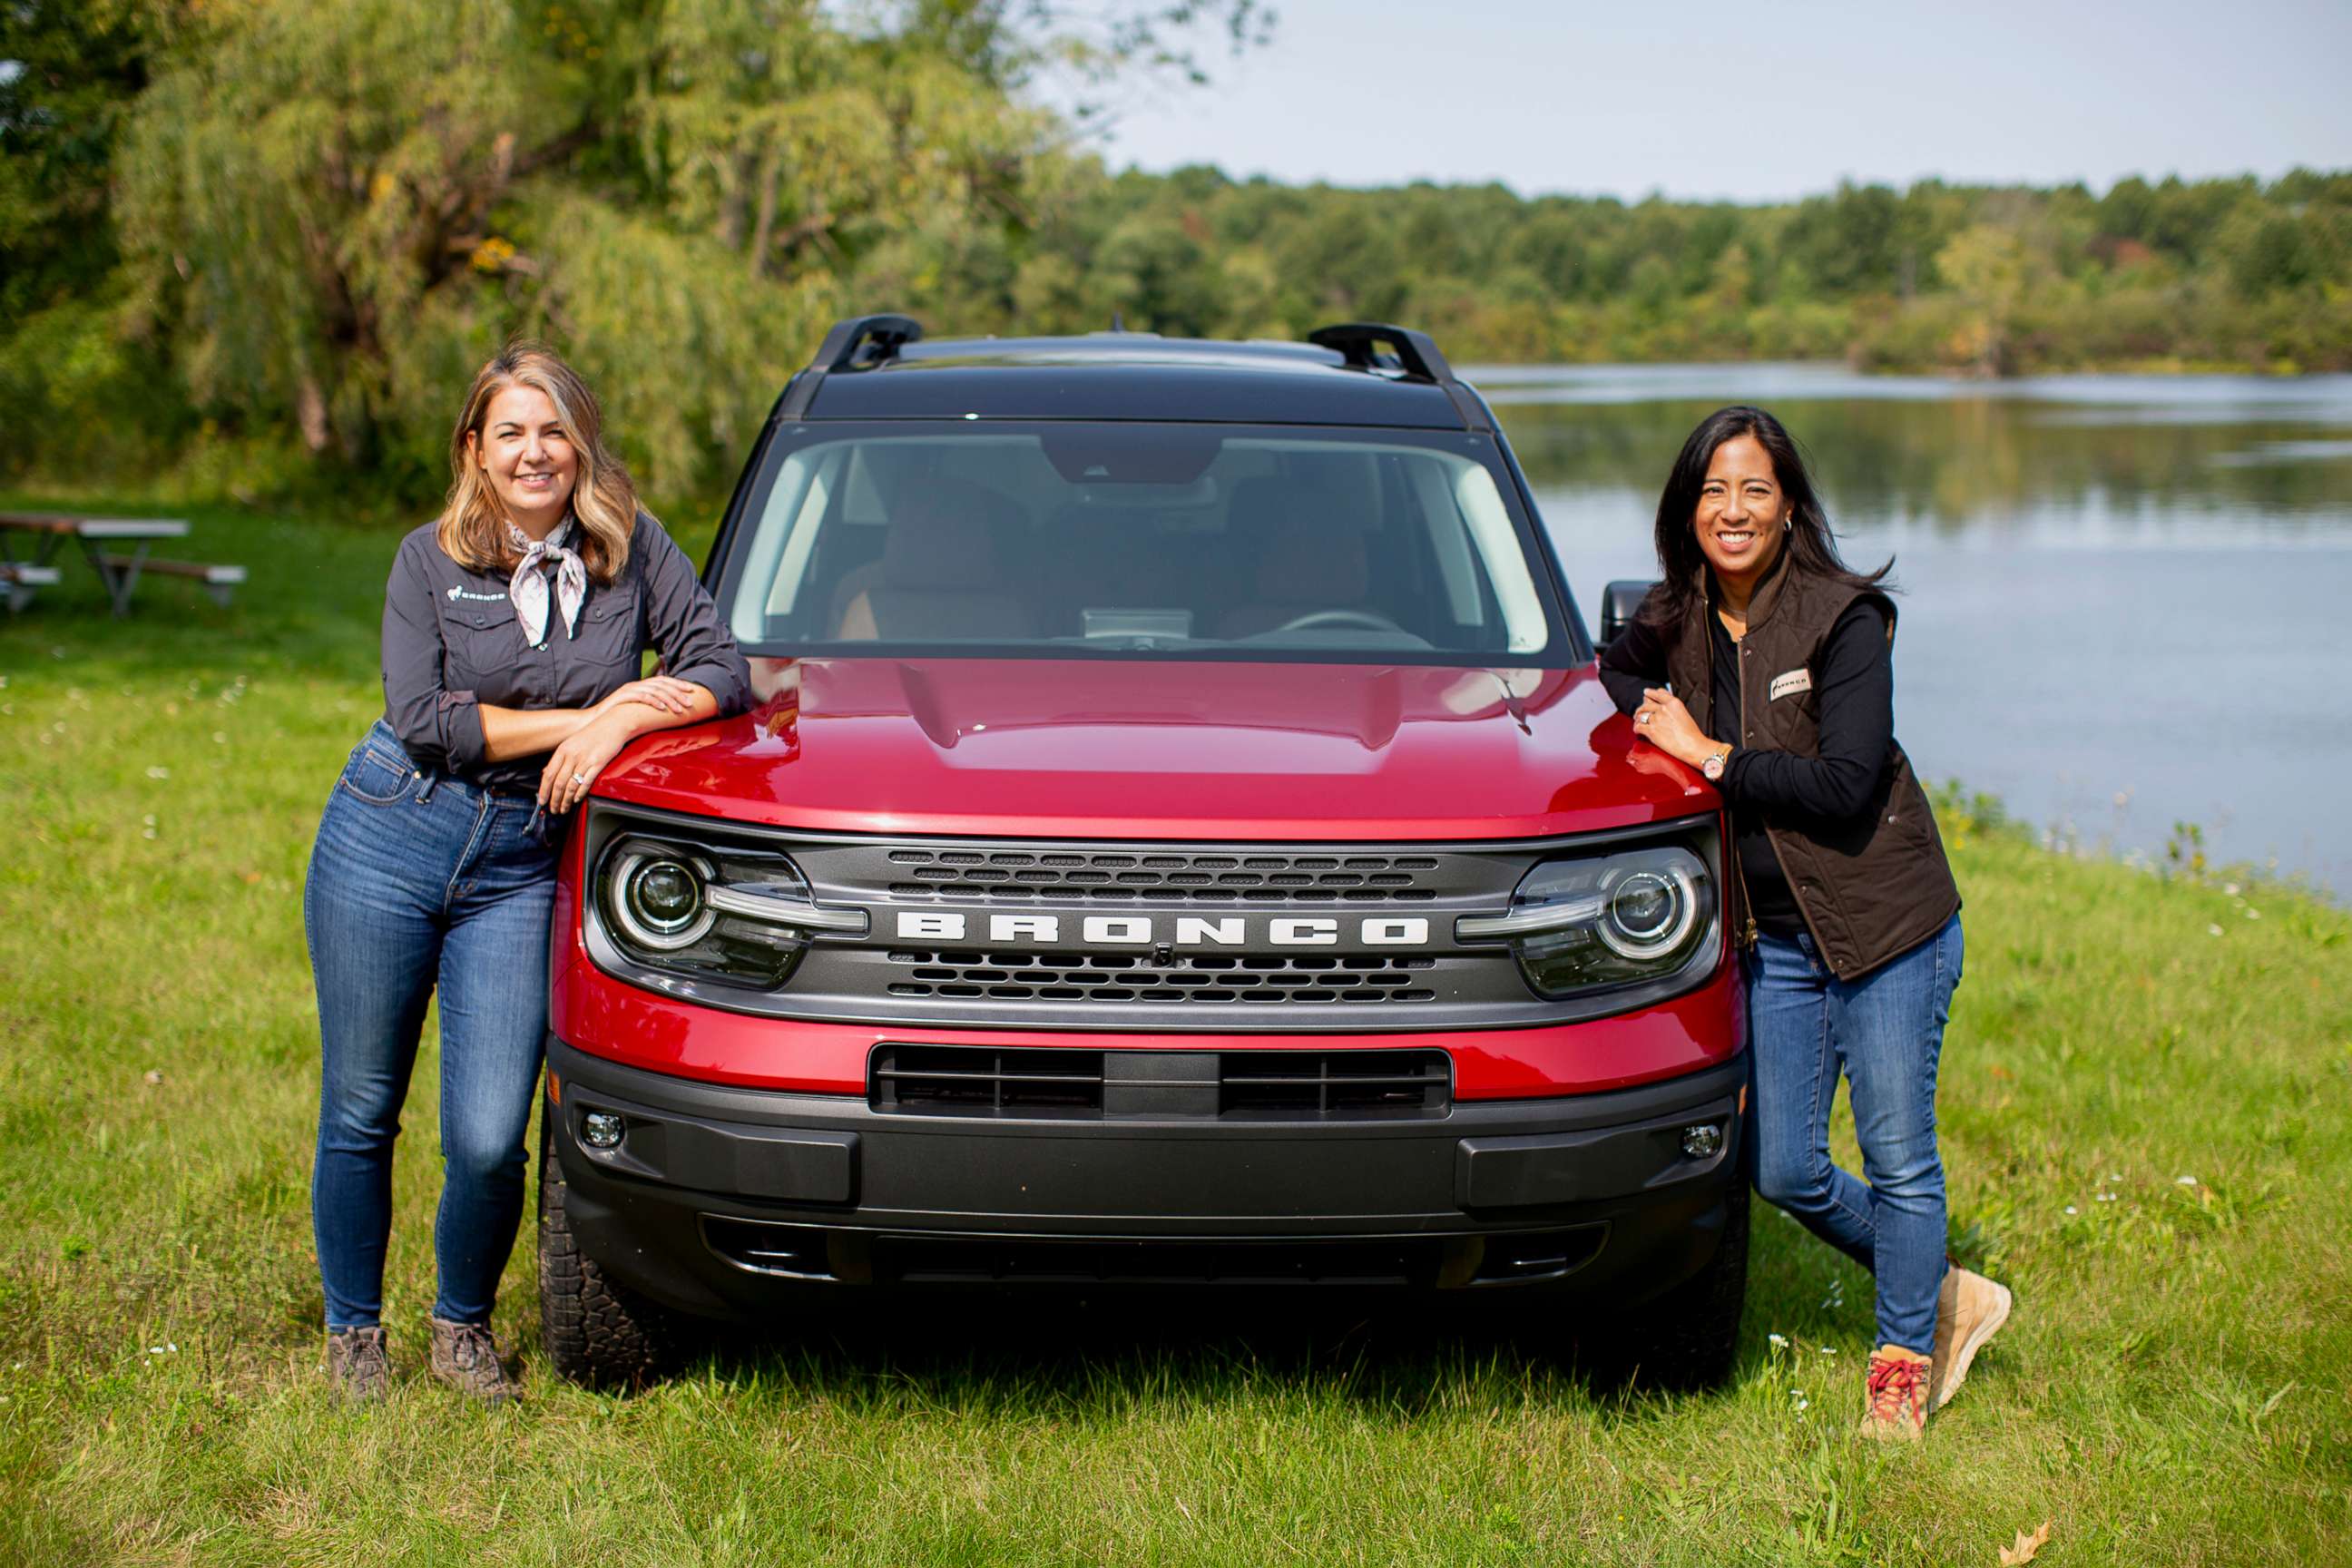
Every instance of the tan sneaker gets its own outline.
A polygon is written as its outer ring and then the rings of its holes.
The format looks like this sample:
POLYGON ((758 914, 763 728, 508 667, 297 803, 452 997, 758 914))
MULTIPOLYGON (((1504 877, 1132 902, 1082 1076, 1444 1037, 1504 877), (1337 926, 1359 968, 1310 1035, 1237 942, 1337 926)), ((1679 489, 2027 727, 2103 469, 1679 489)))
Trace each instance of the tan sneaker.
POLYGON ((1866 1436, 1916 1441, 1922 1439, 1929 1411, 1928 1388, 1931 1359, 1899 1346, 1881 1345, 1869 1361, 1862 1430, 1866 1436))
POLYGON ((338 1394, 352 1405, 376 1402, 387 1396, 392 1386, 385 1331, 381 1325, 329 1330, 327 1337, 326 1372, 338 1394))
POLYGON ((1963 1383, 1975 1354, 2007 1321, 2014 1300, 2009 1289, 1956 1265, 1948 1267, 1939 1290, 1934 1354, 1932 1408, 1940 1409, 1963 1383))
POLYGON ((517 1400, 520 1392, 500 1360, 491 1333, 486 1325, 457 1323, 436 1318, 430 1319, 431 1333, 430 1371, 436 1378, 493 1406, 517 1400))

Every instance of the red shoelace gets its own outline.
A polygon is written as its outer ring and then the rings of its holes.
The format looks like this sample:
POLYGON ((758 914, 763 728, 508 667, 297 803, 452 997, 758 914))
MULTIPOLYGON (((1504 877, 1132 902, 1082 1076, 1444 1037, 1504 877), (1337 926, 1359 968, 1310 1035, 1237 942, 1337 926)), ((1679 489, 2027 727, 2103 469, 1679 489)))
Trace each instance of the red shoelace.
POLYGON ((1906 1409, 1906 1403, 1917 1409, 1929 1374, 1930 1362, 1874 1357, 1869 1368, 1867 1388, 1872 1415, 1878 1420, 1911 1419, 1906 1409))

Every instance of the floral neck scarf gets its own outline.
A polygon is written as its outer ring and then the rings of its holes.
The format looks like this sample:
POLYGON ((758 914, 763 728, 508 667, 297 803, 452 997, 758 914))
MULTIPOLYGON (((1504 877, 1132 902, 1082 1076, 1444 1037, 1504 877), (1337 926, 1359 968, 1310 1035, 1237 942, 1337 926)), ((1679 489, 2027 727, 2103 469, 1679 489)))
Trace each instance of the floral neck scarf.
POLYGON ((555 597, 562 609, 567 637, 572 635, 585 595, 587 580, 584 564, 577 552, 568 546, 574 531, 574 520, 568 515, 544 541, 531 542, 510 519, 506 523, 509 542, 523 554, 509 581, 509 596, 515 606, 527 647, 538 647, 547 639, 550 594, 547 576, 538 569, 544 563, 555 564, 555 597))

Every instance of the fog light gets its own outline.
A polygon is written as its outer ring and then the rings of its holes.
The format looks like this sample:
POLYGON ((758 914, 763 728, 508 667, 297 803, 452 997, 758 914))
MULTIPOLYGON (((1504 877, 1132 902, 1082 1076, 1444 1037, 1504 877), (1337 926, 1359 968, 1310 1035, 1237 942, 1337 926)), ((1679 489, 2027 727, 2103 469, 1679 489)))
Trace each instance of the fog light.
POLYGON ((1718 1124, 1694 1124, 1682 1130, 1681 1150, 1687 1158, 1699 1159, 1711 1157, 1721 1149, 1723 1141, 1722 1130, 1718 1124))
MULTIPOLYGON (((623 1139, 625 1125, 622 1117, 609 1112, 589 1111, 583 1117, 582 1126, 582 1141, 586 1147, 600 1151, 607 1151, 616 1148, 623 1139)), ((1685 1147, 1689 1143, 1685 1134, 1685 1147)))

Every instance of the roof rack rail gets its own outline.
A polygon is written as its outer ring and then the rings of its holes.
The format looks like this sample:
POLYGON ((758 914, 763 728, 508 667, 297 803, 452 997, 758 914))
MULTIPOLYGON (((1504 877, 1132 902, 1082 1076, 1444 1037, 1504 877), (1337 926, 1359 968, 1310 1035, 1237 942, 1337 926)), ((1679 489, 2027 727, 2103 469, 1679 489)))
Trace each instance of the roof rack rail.
POLYGON ((1419 331, 1386 323, 1357 322, 1325 326, 1308 333, 1308 342, 1339 352, 1349 367, 1371 370, 1397 369, 1411 376, 1442 384, 1454 379, 1447 360, 1430 337, 1419 331), (1392 352, 1385 356, 1377 351, 1380 344, 1389 345, 1392 352))
POLYGON ((829 331, 808 366, 797 375, 778 405, 775 417, 788 420, 800 418, 806 411, 826 373, 874 367, 896 359, 901 347, 924 337, 924 327, 911 317, 895 314, 877 314, 840 320, 829 331))
POLYGON ((1494 423, 1482 400, 1455 376, 1446 358, 1428 334, 1389 323, 1354 322, 1325 326, 1308 333, 1308 342, 1339 353, 1348 367, 1370 371, 1400 371, 1407 377, 1433 383, 1444 391, 1470 430, 1493 430, 1494 423), (1382 344, 1391 352, 1381 353, 1382 344))

